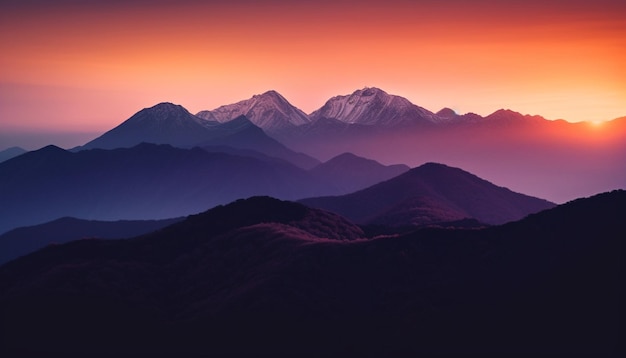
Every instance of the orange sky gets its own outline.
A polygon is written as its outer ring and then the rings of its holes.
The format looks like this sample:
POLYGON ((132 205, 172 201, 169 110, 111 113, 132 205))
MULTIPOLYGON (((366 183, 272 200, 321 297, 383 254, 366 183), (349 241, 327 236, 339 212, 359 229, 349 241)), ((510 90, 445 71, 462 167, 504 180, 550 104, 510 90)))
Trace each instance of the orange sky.
POLYGON ((244 99, 273 88, 307 113, 319 108, 330 96, 349 93, 365 86, 376 86, 435 112, 446 105, 462 113, 473 112, 486 115, 502 107, 551 119, 584 120, 607 120, 626 115, 626 5, 623 1, 537 0, 513 1, 413 1, 397 0, 375 1, 302 1, 296 2, 235 0, 220 5, 204 1, 84 1, 0 0, 0 133, 35 131, 101 132, 110 129, 140 109, 164 101, 176 102, 195 112, 244 99))

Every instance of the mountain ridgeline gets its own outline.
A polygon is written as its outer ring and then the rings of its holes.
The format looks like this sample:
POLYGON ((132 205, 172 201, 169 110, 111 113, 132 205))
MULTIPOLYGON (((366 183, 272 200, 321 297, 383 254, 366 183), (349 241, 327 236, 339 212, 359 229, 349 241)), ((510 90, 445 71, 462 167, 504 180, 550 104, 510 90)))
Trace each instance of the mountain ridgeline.
POLYGON ((626 191, 614 191, 562 205, 502 226, 468 230, 425 228, 409 234, 364 239, 362 230, 336 214, 266 197, 255 197, 211 209, 153 233, 128 240, 83 240, 49 247, 0 267, 0 314, 3 318, 0 335, 0 352, 7 356, 62 355, 117 356, 122 355, 183 356, 365 357, 400 356, 526 357, 530 355, 619 357, 620 250, 626 231, 623 214, 626 207, 626 191))
MULTIPOLYGON (((391 178, 406 168, 402 166, 387 166, 353 155, 340 167, 330 170, 335 160, 311 170, 303 169, 283 160, 254 151, 230 148, 230 150, 212 146, 188 149, 162 145, 143 143, 133 147, 109 150, 95 149, 72 152, 53 146, 30 152, 0 164, 0 202, 11 204, 0 206, 0 233, 19 227, 39 224, 67 216, 91 220, 136 220, 163 219, 194 214, 213 206, 256 195, 267 195, 291 200, 314 196, 344 194, 391 178)), ((261 131, 255 126, 252 132, 261 131)))
POLYGON ((402 163, 415 167, 427 162, 437 162, 459 167, 520 192, 529 193, 556 202, 565 202, 572 199, 614 189, 626 187, 626 169, 623 163, 626 157, 626 117, 605 122, 600 125, 587 123, 570 123, 563 120, 549 120, 537 115, 526 115, 506 109, 497 110, 485 117, 474 113, 459 114, 447 107, 435 113, 414 104, 402 97, 390 94, 378 88, 364 88, 347 95, 335 96, 305 118, 299 110, 273 91, 258 95, 250 99, 212 111, 203 111, 198 114, 220 113, 219 120, 224 123, 243 113, 274 138, 294 150, 325 160, 347 152, 386 163, 402 163))
POLYGON ((108 239, 119 239, 128 238, 155 231, 184 219, 178 218, 159 220, 153 220, 133 221, 129 220, 109 221, 84 220, 70 217, 65 217, 53 221, 33 226, 17 228, 0 235, 0 265, 12 260, 50 245, 55 245, 81 239, 93 238, 108 239))
POLYGON ((7 160, 18 156, 27 152, 28 151, 20 147, 11 147, 4 150, 0 151, 0 163, 7 160))
POLYGON ((435 163, 428 163, 396 177, 359 191, 341 196, 301 199, 302 204, 335 212, 355 222, 363 224, 375 224, 393 226, 405 226, 431 224, 438 224, 471 218, 490 225, 500 224, 521 219, 526 215, 554 207, 553 203, 540 199, 513 192, 506 188, 500 187, 462 170, 435 163))
POLYGON ((132 147, 144 142, 190 148, 195 146, 226 147, 242 150, 250 150, 281 159, 307 170, 342 153, 351 153, 383 163, 402 163, 414 168, 428 161, 457 166, 517 191, 532 194, 556 202, 564 202, 581 196, 626 187, 626 170, 622 164, 626 156, 626 118, 620 118, 598 125, 552 120, 502 109, 484 117, 474 113, 458 114, 453 109, 445 108, 435 113, 414 104, 405 98, 390 94, 378 88, 363 88, 348 95, 334 96, 320 108, 307 115, 275 91, 269 91, 246 100, 193 114, 177 104, 164 103, 142 110, 117 127, 88 143, 80 149, 132 147))
POLYGON ((143 143, 166 144, 177 147, 188 148, 199 146, 213 146, 226 144, 230 147, 241 149, 250 149, 291 162, 295 165, 308 169, 320 163, 318 160, 304 154, 293 152, 282 144, 267 135, 244 116, 238 116, 225 123, 207 120, 194 116, 181 106, 168 103, 162 103, 149 108, 143 109, 118 126, 77 149, 104 149, 127 148, 143 143))

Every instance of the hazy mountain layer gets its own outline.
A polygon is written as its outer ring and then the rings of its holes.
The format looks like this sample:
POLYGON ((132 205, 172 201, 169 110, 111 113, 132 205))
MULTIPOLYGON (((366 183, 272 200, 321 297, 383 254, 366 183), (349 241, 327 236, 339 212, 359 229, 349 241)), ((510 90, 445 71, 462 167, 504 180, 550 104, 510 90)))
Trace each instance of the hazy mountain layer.
POLYGON ((159 220, 130 221, 126 220, 118 221, 105 221, 83 220, 69 217, 65 217, 46 223, 34 226, 18 228, 0 235, 0 265, 17 258, 52 244, 60 244, 74 240, 91 238, 114 239, 128 238, 151 232, 182 220, 183 218, 159 220))
POLYGON ((428 163, 389 180, 351 194, 341 196, 301 199, 304 204, 338 213, 358 223, 367 224, 379 224, 397 226, 433 224, 472 218, 487 224, 499 224, 520 219, 529 214, 553 207, 553 203, 540 199, 513 192, 506 188, 500 187, 462 170, 435 163, 428 163))
POLYGON ((65 216, 99 220, 144 219, 157 219, 174 217, 196 213, 216 205, 255 195, 270 195, 287 199, 297 199, 316 193, 331 193, 329 185, 314 178, 304 170, 282 161, 268 161, 222 153, 210 153, 199 148, 191 149, 182 149, 164 145, 142 144, 134 147, 111 150, 85 150, 74 153, 52 146, 28 153, 0 165, 0 209, 0 232, 21 226, 38 224, 65 216))
MULTIPOLYGON (((66 216, 92 220, 153 219, 169 218, 196 213, 216 205, 255 195, 270 195, 285 199, 296 199, 320 195, 343 194, 375 184, 405 170, 403 166, 386 166, 351 155, 346 155, 309 171, 299 168, 282 159, 268 156, 250 149, 238 149, 228 146, 207 146, 203 148, 185 149, 145 143, 134 147, 111 150, 94 149, 72 152, 51 146, 34 151, 0 164, 0 201, 7 204, 0 206, 0 233, 17 227, 39 224, 66 216)), ((244 131, 238 131, 239 135, 247 132, 252 141, 261 129, 253 126, 244 131)), ((292 160, 307 161, 293 153, 292 160)), ((267 152, 275 141, 272 139, 265 147, 267 152)))
POLYGON ((601 124, 571 123, 561 120, 552 121, 536 115, 524 115, 514 111, 502 109, 484 117, 473 113, 459 114, 448 108, 433 113, 414 104, 402 97, 391 95, 378 88, 365 88, 346 95, 336 96, 310 115, 308 123, 286 126, 281 130, 273 129, 271 134, 290 148, 324 160, 349 152, 387 164, 402 163, 415 167, 428 162, 444 163, 462 168, 518 191, 560 202, 626 186, 626 120, 618 119, 601 124))
POLYGON ((385 166, 375 161, 369 159, 358 157, 351 153, 344 153, 317 166, 310 170, 311 174, 320 179, 332 183, 338 190, 332 194, 345 193, 350 193, 370 186, 397 176, 409 170, 408 166, 400 164, 385 166))
POLYGON ((303 168, 308 169, 320 163, 317 159, 301 153, 293 152, 282 144, 267 135, 244 116, 240 115, 225 123, 207 120, 194 116, 181 106, 168 103, 161 103, 150 108, 143 109, 116 127, 76 150, 92 149, 96 148, 103 149, 129 148, 142 143, 165 144, 183 148, 190 148, 195 146, 222 145, 243 149, 251 149, 265 154, 283 159, 303 168))
POLYGON ((24 149, 19 147, 11 147, 4 150, 0 151, 0 162, 2 162, 20 155, 25 153, 28 152, 24 149))

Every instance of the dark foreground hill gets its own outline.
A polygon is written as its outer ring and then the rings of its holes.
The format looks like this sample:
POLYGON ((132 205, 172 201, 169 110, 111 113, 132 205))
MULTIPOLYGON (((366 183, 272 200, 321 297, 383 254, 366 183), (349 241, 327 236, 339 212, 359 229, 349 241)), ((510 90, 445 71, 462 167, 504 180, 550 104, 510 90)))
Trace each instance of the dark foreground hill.
POLYGON ((571 202, 506 225, 478 230, 422 229, 407 235, 360 240, 360 229, 332 214, 269 198, 252 198, 212 209, 150 235, 128 240, 84 240, 47 248, 0 267, 1 351, 12 356, 51 354, 91 356, 264 356, 343 357, 364 356, 459 357, 618 356, 621 299, 620 245, 625 237, 626 191, 617 191, 571 202))
POLYGON ((499 224, 520 219, 529 214, 554 207, 555 203, 514 192, 506 188, 500 187, 463 170, 436 163, 426 163, 401 175, 357 192, 340 196, 331 196, 305 199, 300 201, 306 205, 338 213, 359 224, 378 224, 394 226, 436 224, 471 218, 487 224, 499 224))

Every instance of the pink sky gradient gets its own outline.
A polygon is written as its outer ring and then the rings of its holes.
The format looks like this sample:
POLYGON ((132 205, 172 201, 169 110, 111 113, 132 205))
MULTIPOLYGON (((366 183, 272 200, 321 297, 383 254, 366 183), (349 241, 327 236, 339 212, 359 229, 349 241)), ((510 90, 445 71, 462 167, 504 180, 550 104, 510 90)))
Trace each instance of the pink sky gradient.
POLYGON ((358 88, 374 85, 433 111, 449 106, 460 113, 474 112, 484 116, 502 107, 555 119, 600 121, 626 116, 626 4, 622 1, 553 1, 547 0, 505 1, 315 1, 297 2, 269 1, 234 1, 218 4, 202 1, 112 1, 104 3, 66 0, 52 2, 33 0, 0 2, 0 150, 12 144, 18 133, 71 132, 92 136, 112 128, 142 108, 167 100, 184 106, 193 113, 231 103, 274 88, 307 114, 318 108, 331 96, 350 93, 358 88))

